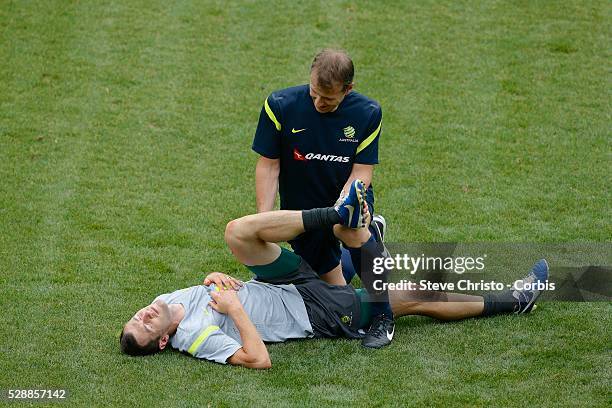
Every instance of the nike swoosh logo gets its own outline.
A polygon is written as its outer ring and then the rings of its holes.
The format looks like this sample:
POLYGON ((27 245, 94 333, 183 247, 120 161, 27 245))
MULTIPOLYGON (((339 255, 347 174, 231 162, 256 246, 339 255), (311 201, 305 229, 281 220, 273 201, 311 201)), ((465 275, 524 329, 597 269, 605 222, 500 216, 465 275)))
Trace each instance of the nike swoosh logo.
POLYGON ((394 325, 392 332, 391 330, 391 333, 387 332, 386 335, 389 341, 391 341, 394 335, 395 327, 394 325))
POLYGON ((348 222, 349 220, 349 225, 350 225, 353 215, 354 211, 354 207, 350 205, 349 205, 344 206, 348 209, 349 213, 348 222))
POLYGON ((303 131, 307 129, 306 128, 302 129, 295 130, 297 129, 293 128, 292 129, 292 133, 298 133, 303 131))

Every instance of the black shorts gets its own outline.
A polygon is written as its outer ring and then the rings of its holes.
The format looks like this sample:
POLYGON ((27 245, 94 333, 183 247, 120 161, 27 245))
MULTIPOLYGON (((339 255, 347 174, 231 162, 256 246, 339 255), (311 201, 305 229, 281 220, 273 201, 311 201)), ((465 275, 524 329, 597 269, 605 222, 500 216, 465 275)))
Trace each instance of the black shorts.
POLYGON ((329 228, 311 231, 303 233, 289 242, 294 252, 304 258, 312 268, 318 275, 322 275, 332 270, 340 263, 341 255, 340 243, 333 233, 333 230, 330 226, 329 228))
MULTIPOLYGON (((340 241, 335 237, 332 227, 324 229, 311 231, 303 233, 289 242, 294 252, 306 260, 306 261, 319 276, 329 272, 338 265, 340 264, 341 256, 340 241)), ((369 207, 370 214, 374 215, 374 197, 369 188, 366 197, 366 201, 369 207)))
POLYGON ((351 285, 337 286, 330 285, 318 277, 305 283, 295 285, 303 299, 315 337, 324 338, 336 337, 359 338, 363 337, 359 332, 362 316, 362 310, 359 296, 351 285))
POLYGON ((279 258, 274 264, 257 268, 254 272, 257 274, 256 279, 263 282, 274 284, 293 284, 303 299, 315 337, 338 337, 359 338, 363 336, 358 331, 363 320, 368 320, 362 314, 361 298, 351 285, 339 286, 329 284, 320 279, 314 271, 303 258, 290 251, 283 249, 279 258), (281 271, 282 265, 293 265, 299 265, 289 270, 281 271))

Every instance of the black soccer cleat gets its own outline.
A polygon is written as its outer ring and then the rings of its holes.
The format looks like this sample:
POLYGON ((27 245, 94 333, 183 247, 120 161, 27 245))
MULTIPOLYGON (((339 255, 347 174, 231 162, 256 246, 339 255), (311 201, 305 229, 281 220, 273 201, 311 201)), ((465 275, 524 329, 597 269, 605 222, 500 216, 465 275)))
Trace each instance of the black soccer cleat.
POLYGON ((370 230, 374 235, 375 240, 382 245, 384 249, 383 252, 383 256, 387 257, 391 257, 391 255, 387 248, 384 244, 387 225, 385 218, 381 214, 377 214, 372 217, 372 220, 370 226, 370 230))
POLYGON ((379 242, 383 242, 384 244, 384 239, 386 231, 386 227, 387 227, 385 218, 381 215, 379 214, 375 214, 372 218, 371 225, 374 229, 377 236, 376 239, 379 242))
POLYGON ((384 314, 375 316, 368 331, 362 341, 362 346, 369 348, 381 348, 390 344, 393 338, 395 329, 395 323, 393 319, 384 314))

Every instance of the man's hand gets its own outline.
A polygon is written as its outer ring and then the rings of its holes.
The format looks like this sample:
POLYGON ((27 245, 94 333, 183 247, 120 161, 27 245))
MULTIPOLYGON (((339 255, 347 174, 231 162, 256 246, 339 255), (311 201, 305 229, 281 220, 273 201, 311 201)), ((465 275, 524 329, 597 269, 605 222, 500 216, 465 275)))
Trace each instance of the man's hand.
POLYGON ((213 309, 220 313, 229 315, 234 312, 243 310, 242 304, 241 304, 236 291, 232 290, 225 290, 223 291, 211 291, 210 295, 214 301, 209 302, 209 303, 213 309))
POLYGON ((369 212, 369 207, 366 201, 365 200, 363 201, 362 212, 363 220, 364 224, 367 228, 368 225, 369 227, 371 214, 369 212))
POLYGON ((232 277, 228 275, 218 272, 213 272, 206 276, 203 282, 204 286, 208 286, 214 283, 218 288, 223 289, 230 289, 239 290, 243 286, 243 282, 232 277))

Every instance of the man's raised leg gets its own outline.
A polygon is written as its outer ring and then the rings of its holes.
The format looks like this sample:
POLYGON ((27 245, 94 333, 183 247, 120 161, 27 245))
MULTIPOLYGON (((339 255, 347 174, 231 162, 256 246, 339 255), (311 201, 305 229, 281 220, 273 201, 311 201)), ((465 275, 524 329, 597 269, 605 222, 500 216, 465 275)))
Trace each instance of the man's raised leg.
POLYGON ((349 214, 345 214, 344 219, 334 207, 297 211, 284 210, 267 212, 250 215, 228 222, 225 233, 225 239, 234 256, 258 276, 262 278, 278 278, 295 270, 300 262, 301 258, 292 252, 278 246, 276 242, 287 241, 294 238, 303 232, 332 226, 340 222, 345 222, 349 214))
POLYGON ((226 227, 225 240, 236 259, 245 265, 249 266, 270 264, 278 258, 282 249, 275 243, 289 240, 304 232, 302 211, 281 210, 260 213, 246 216, 229 222, 226 227))

